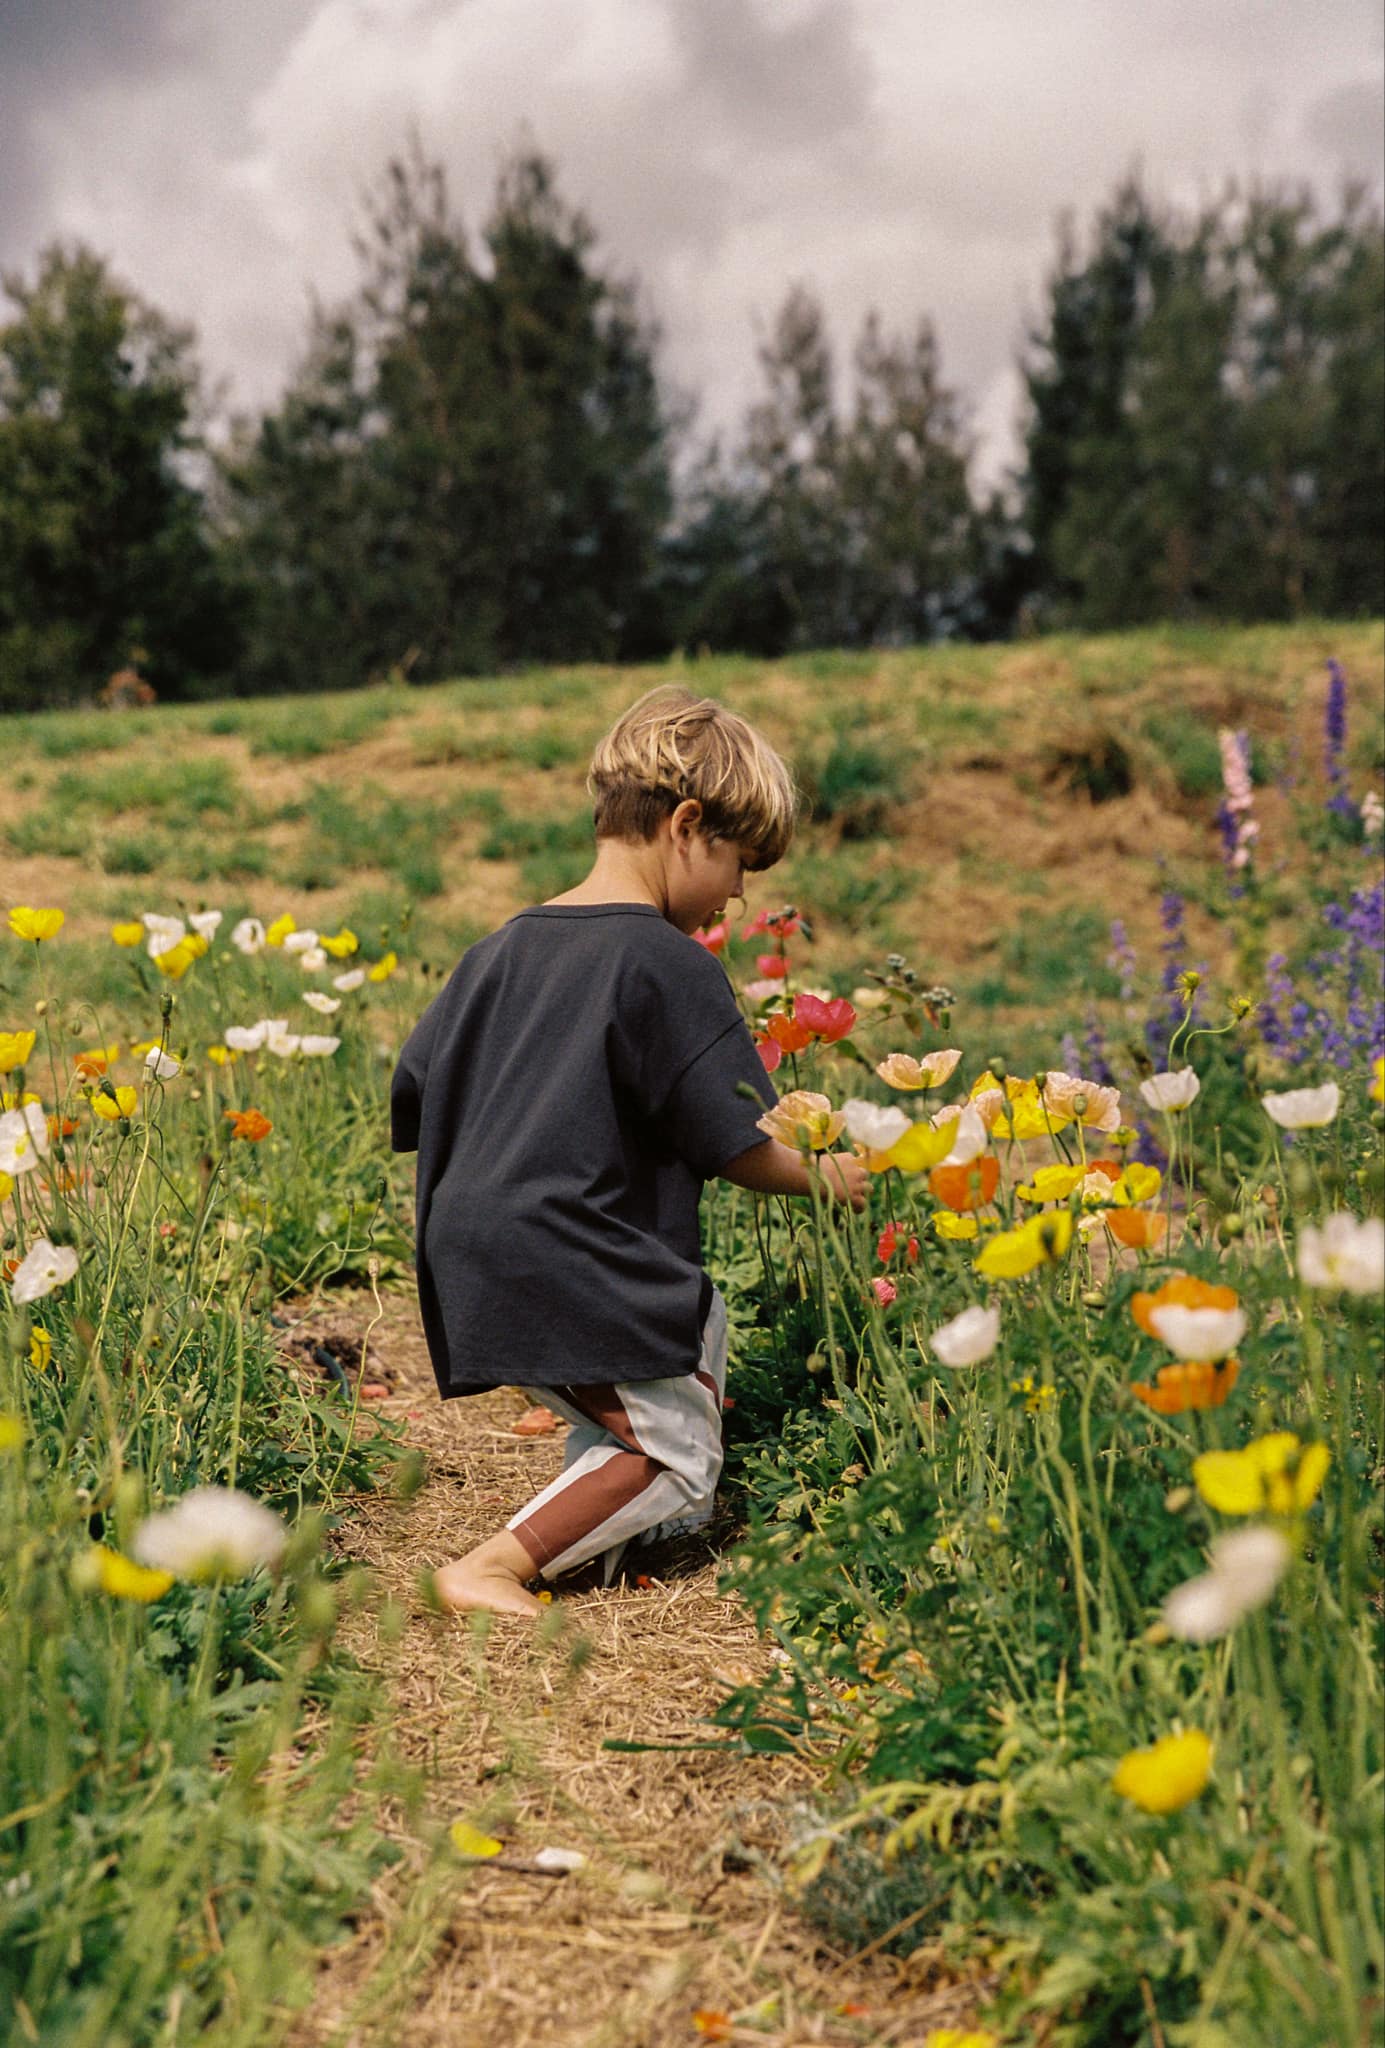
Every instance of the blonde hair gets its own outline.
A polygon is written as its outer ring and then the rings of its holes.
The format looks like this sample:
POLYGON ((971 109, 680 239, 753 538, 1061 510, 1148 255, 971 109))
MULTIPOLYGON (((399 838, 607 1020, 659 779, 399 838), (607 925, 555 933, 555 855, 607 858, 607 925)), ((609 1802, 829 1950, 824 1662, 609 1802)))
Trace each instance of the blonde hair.
POLYGON ((783 856, 793 836, 800 801, 789 769, 754 728, 711 698, 701 698, 679 685, 663 685, 651 691, 629 708, 596 747, 586 784, 593 798, 596 837, 648 841, 680 802, 693 798, 702 806, 702 829, 710 836, 737 842, 751 855, 747 865, 756 870, 770 867, 783 856))

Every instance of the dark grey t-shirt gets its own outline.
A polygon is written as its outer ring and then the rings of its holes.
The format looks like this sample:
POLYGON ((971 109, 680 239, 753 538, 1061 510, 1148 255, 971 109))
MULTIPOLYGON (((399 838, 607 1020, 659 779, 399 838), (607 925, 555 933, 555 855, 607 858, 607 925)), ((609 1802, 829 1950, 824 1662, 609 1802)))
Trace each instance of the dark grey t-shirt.
POLYGON ((443 1398, 508 1384, 573 1385, 663 1378, 695 1371, 708 1290, 701 1267, 698 1208, 702 1182, 765 1138, 755 1122, 776 1097, 718 961, 647 905, 546 905, 527 910, 469 949, 402 1049, 391 1093, 393 1149, 418 1150, 417 1265, 421 1313, 443 1398))

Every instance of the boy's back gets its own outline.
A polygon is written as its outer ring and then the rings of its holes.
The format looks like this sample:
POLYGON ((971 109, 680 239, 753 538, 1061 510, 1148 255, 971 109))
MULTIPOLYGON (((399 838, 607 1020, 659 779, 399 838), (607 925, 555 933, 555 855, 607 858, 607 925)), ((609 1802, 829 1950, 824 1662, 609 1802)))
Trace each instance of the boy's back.
POLYGON ((527 910, 471 949, 403 1048, 391 1101, 394 1148, 418 1150, 418 1275, 422 1314, 440 1390, 446 1398, 504 1384, 540 1385, 652 1380, 695 1371, 710 1288, 701 1270, 697 1210, 702 1181, 763 1140, 755 1120, 775 1098, 718 962, 650 905, 553 903, 527 910))

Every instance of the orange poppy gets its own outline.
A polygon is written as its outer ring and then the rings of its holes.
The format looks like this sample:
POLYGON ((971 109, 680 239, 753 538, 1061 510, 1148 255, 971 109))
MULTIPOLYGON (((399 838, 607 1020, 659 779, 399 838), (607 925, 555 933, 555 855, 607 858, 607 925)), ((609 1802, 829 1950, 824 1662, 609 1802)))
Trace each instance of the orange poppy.
POLYGON ((242 1111, 227 1110, 224 1115, 232 1124, 232 1139, 239 1138, 256 1144, 264 1139, 273 1128, 272 1122, 259 1110, 252 1107, 242 1111))
POLYGON ((1133 1383, 1131 1389, 1136 1399, 1160 1414, 1177 1414, 1189 1409, 1206 1409, 1223 1405, 1236 1383, 1240 1363, 1232 1356, 1218 1363, 1199 1362, 1177 1363, 1161 1368, 1156 1375, 1156 1385, 1133 1383))
POLYGON ((1131 1208, 1125 1209, 1114 1208, 1103 1212, 1103 1222, 1117 1242, 1131 1248, 1147 1248, 1163 1241, 1168 1229, 1168 1218, 1162 1213, 1131 1208))
POLYGON ((939 1165, 929 1175, 929 1186, 934 1198, 945 1207, 957 1213, 974 1210, 990 1202, 996 1193, 999 1180, 999 1161, 987 1153, 969 1164, 953 1166, 939 1165))
POLYGON ((1238 1306, 1239 1296, 1233 1288, 1205 1283, 1185 1273, 1176 1273, 1155 1292, 1136 1292, 1131 1298, 1130 1306, 1132 1315, 1138 1326, 1148 1334, 1157 1338, 1159 1334, 1151 1319, 1152 1312, 1167 1306, 1229 1310, 1238 1306))
POLYGON ((814 1034, 807 1024, 796 1017, 777 1011, 766 1020, 765 1029, 771 1040, 778 1045, 783 1052, 795 1053, 804 1049, 811 1043, 814 1034))

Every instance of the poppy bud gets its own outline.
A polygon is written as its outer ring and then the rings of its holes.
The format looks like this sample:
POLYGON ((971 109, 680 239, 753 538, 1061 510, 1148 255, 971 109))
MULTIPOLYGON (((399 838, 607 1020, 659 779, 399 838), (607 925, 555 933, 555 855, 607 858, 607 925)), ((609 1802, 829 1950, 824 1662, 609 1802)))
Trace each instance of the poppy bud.
POLYGON ((1243 1236, 1245 1232, 1245 1219, 1237 1212, 1231 1212, 1221 1218, 1218 1228, 1217 1235, 1221 1242, 1228 1243, 1243 1236))
POLYGON ((1007 1063, 1002 1055, 997 1054, 992 1056, 986 1063, 987 1069, 997 1081, 1003 1082, 1008 1074, 1007 1063))
POLYGON ((84 1030, 84 1026, 79 1018, 73 1018, 69 1023, 68 1027, 69 1035, 74 1037, 81 1036, 84 1030))
POLYGON ((42 1018, 46 1016, 50 1007, 48 998, 41 998, 34 1004, 34 1013, 37 1017, 42 1018))

